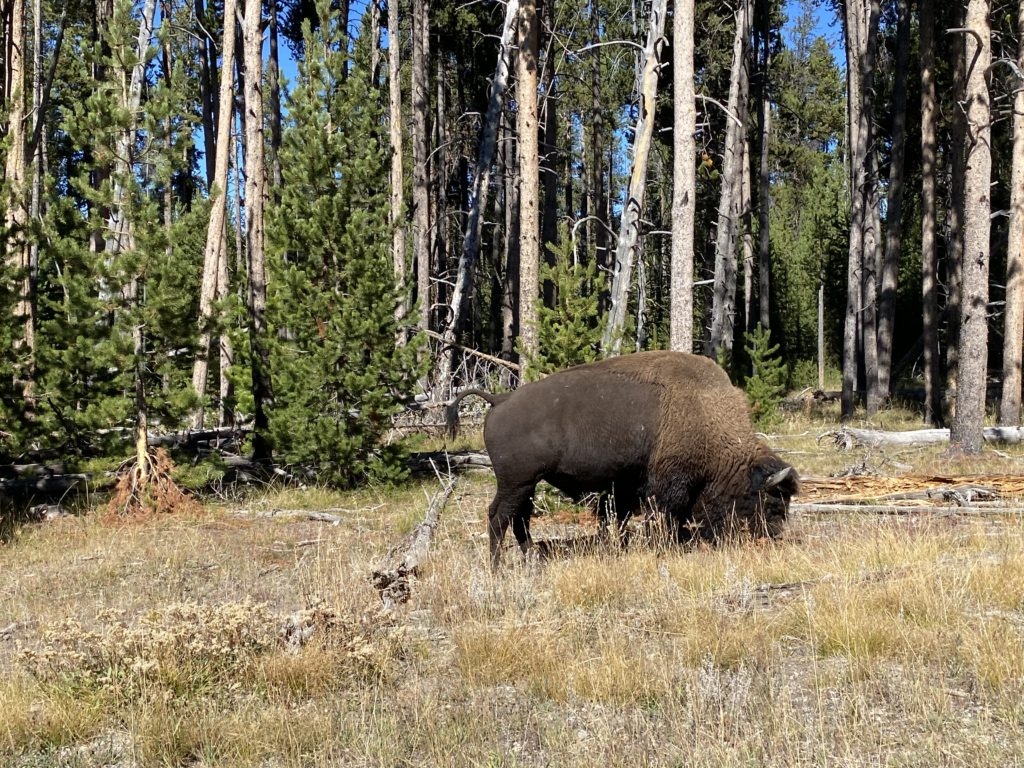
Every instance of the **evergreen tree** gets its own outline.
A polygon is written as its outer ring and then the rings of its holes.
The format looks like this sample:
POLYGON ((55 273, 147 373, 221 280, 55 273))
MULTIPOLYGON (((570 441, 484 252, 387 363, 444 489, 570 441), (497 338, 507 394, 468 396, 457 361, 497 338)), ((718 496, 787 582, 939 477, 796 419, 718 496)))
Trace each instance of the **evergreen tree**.
MULTIPOLYGON (((336 12, 321 4, 317 32, 306 29, 306 57, 290 99, 282 150, 283 183, 279 204, 269 211, 270 264, 275 276, 271 283, 269 315, 274 346, 275 402, 270 424, 278 460, 317 466, 323 479, 345 485, 368 479, 394 477, 400 470, 397 447, 383 445, 391 417, 411 393, 418 371, 416 345, 396 347, 395 307, 400 297, 394 284, 390 247, 389 198, 382 97, 366 77, 347 73, 344 28, 336 12)), ((365 63, 364 50, 357 45, 355 70, 365 63)))
MULTIPOLYGON (((45 183, 47 202, 39 233, 38 291, 40 408, 34 431, 38 443, 57 446, 70 453, 121 450, 127 435, 124 429, 135 423, 137 383, 146 399, 142 404, 161 428, 176 429, 191 401, 185 351, 194 341, 191 321, 198 290, 196 263, 202 248, 194 234, 203 207, 182 216, 167 193, 192 177, 191 133, 183 101, 187 94, 180 71, 172 72, 168 82, 148 83, 140 114, 132 115, 122 107, 119 83, 134 63, 118 53, 133 45, 138 25, 123 8, 101 32, 104 44, 83 48, 83 61, 109 76, 94 82, 86 97, 64 111, 57 133, 67 145, 68 158, 45 183), (121 210, 129 235, 117 249, 106 249, 97 234, 106 230, 116 182, 121 188, 121 210), (115 148, 109 139, 135 122, 139 134, 129 162, 117 175, 111 173, 115 148)), ((76 81, 65 86, 70 90, 83 87, 76 81)))
POLYGON ((574 238, 570 238, 568 228, 563 225, 560 229, 558 244, 547 245, 554 257, 553 263, 543 263, 540 272, 541 281, 551 281, 556 298, 555 307, 546 307, 542 298, 536 300, 538 316, 538 355, 526 361, 531 380, 571 366, 593 361, 598 358, 603 327, 599 310, 599 297, 605 289, 605 275, 599 272, 594 259, 582 264, 577 258, 576 251, 580 245, 574 238))
POLYGON ((755 423, 762 428, 767 428, 777 425, 781 420, 780 406, 787 374, 787 369, 778 354, 780 348, 779 344, 771 345, 770 330, 763 328, 759 322, 754 330, 745 334, 745 350, 751 362, 752 373, 745 380, 744 387, 755 423))

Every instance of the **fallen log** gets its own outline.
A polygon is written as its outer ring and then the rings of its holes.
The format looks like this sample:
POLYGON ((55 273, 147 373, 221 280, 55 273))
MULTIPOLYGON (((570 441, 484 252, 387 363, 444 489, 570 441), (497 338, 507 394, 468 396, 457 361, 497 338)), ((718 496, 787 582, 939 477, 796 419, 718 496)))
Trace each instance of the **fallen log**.
POLYGON ((485 452, 471 451, 454 452, 442 451, 430 451, 409 454, 407 461, 407 466, 412 473, 427 473, 434 474, 439 470, 451 472, 455 470, 472 469, 486 469, 491 467, 490 457, 485 452))
POLYGON ((885 516, 899 516, 926 515, 938 517, 965 516, 1024 516, 1024 506, 1008 504, 1004 505, 990 504, 954 505, 942 505, 920 504, 916 505, 837 503, 815 503, 791 503, 789 512, 816 515, 851 514, 867 514, 885 516))
MULTIPOLYGON (((838 430, 825 433, 818 438, 819 443, 825 439, 831 440, 839 449, 846 450, 859 447, 903 446, 948 443, 950 439, 950 429, 927 429, 903 431, 899 432, 842 427, 838 430)), ((985 442, 1013 444, 1024 442, 1024 427, 987 427, 982 431, 985 442)))
POLYGON ((29 476, 14 478, 0 478, 0 493, 14 499, 39 499, 62 498, 71 493, 88 489, 93 491, 110 489, 114 483, 113 478, 107 476, 94 478, 87 474, 76 473, 74 474, 44 475, 35 477, 29 476))
POLYGON ((396 605, 406 603, 411 595, 410 577, 417 576, 419 567, 427 558, 431 541, 440 521, 441 514, 452 494, 456 485, 456 479, 449 477, 431 500, 424 519, 410 535, 407 540, 407 546, 392 551, 385 559, 384 564, 373 570, 370 576, 371 581, 380 594, 385 610, 391 610, 396 605))

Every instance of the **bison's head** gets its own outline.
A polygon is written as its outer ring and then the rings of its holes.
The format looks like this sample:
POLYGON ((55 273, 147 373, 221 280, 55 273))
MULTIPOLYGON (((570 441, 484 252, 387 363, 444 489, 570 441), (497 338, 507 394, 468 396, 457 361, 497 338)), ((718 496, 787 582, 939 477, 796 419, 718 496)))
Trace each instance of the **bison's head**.
POLYGON ((795 469, 775 456, 771 455, 754 463, 750 471, 750 496, 747 500, 750 517, 746 523, 754 535, 776 538, 781 535, 785 524, 791 497, 799 491, 799 477, 795 469))
POLYGON ((712 541, 717 541, 746 536, 777 538, 782 534, 787 517, 790 498, 799 490, 799 479, 795 469, 764 448, 757 456, 718 484, 710 484, 704 488, 689 520, 680 520, 679 537, 681 541, 697 538, 712 541))

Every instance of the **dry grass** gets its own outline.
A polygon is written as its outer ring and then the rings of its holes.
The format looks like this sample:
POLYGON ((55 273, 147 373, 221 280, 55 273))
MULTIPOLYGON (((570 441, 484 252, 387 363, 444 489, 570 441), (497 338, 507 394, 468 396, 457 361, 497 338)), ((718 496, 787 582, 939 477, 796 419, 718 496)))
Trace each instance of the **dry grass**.
MULTIPOLYGON (((465 478, 447 510, 410 605, 389 616, 382 613, 367 574, 424 512, 433 482, 395 492, 280 492, 239 506, 211 506, 197 513, 119 522, 97 513, 22 528, 0 553, 0 764, 16 766, 469 766, 727 766, 1024 765, 1024 523, 1018 517, 954 518, 796 517, 782 542, 685 551, 669 549, 593 550, 542 561, 515 558, 498 578, 488 571, 483 519, 493 480, 483 473, 465 478), (301 511, 332 511, 339 525, 309 520, 301 511), (312 629, 305 644, 288 641, 302 628, 312 629)), ((862 463, 895 475, 897 463, 923 473, 942 462, 934 448, 908 455, 840 454, 815 440, 830 425, 793 421, 771 438, 805 474, 824 474, 862 463)), ((583 532, 587 515, 555 507, 534 523, 537 537, 583 532)), ((1019 473, 1021 450, 989 451, 967 471, 1019 473)))

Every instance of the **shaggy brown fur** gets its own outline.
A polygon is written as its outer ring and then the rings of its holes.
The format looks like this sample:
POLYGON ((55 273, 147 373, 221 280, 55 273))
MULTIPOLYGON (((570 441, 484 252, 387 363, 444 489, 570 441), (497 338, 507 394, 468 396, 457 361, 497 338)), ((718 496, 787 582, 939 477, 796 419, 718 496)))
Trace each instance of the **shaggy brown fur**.
POLYGON ((743 393, 732 386, 726 374, 711 359, 687 354, 655 351, 618 357, 562 371, 503 396, 472 390, 461 393, 449 407, 449 425, 456 428, 458 401, 475 393, 493 404, 485 423, 485 442, 496 474, 497 490, 488 514, 492 564, 498 565, 501 541, 510 523, 523 551, 530 546, 529 522, 536 483, 543 479, 574 498, 591 491, 611 495, 620 523, 648 500, 663 512, 679 540, 696 536, 712 540, 738 532, 775 536, 782 532, 790 498, 798 488, 797 472, 756 439, 743 393))

